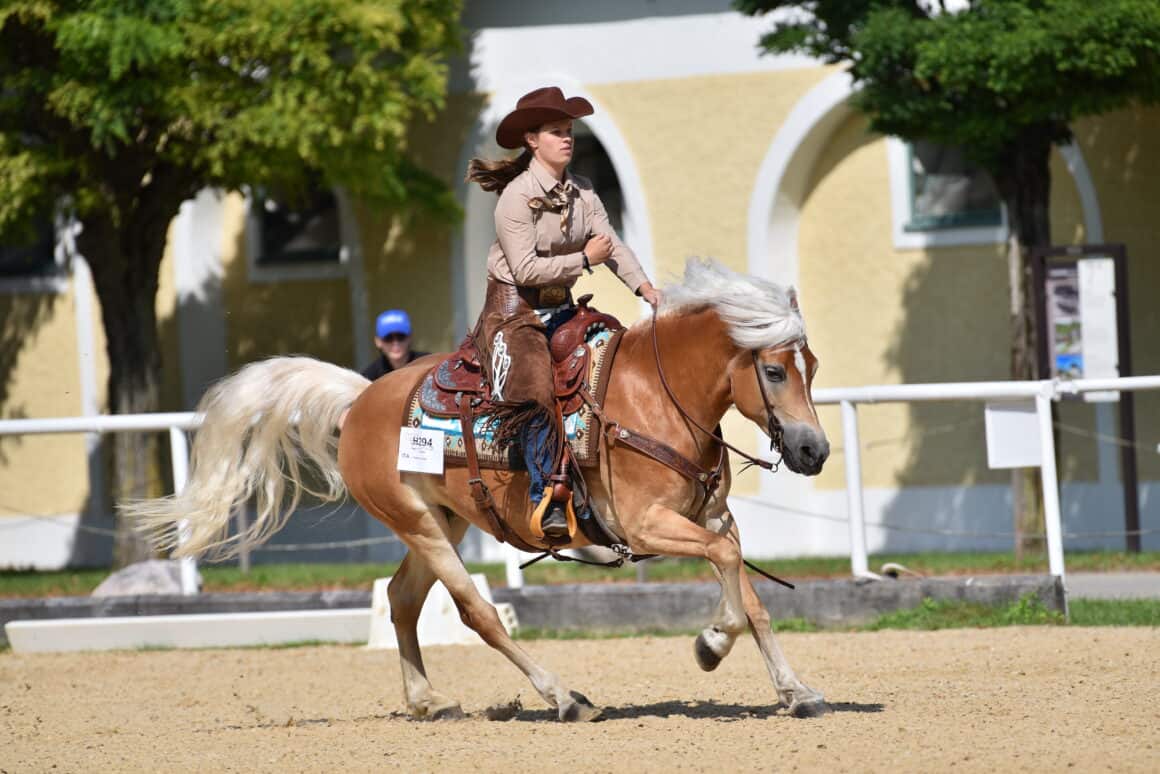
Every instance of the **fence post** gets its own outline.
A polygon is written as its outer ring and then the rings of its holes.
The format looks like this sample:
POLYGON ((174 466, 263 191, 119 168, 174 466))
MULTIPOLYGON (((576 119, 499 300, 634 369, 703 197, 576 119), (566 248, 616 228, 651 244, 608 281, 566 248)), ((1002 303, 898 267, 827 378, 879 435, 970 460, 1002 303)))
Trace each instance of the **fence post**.
POLYGON ((858 429, 856 405, 852 401, 842 400, 841 404, 848 510, 852 575, 856 577, 875 577, 869 572, 866 544, 860 454, 860 441, 858 429))
POLYGON ((245 507, 238 509, 236 517, 236 529, 240 536, 240 543, 238 555, 239 559, 239 569, 242 575, 248 575, 251 569, 251 550, 249 540, 244 536, 248 527, 248 512, 245 507))
MULTIPOLYGON (((183 429, 170 425, 169 431, 174 493, 179 495, 186 485, 188 476, 189 452, 188 440, 183 429)), ((190 556, 180 559, 180 574, 182 593, 186 595, 198 594, 197 571, 196 560, 190 556)), ((179 545, 185 542, 189 535, 188 521, 182 520, 177 525, 179 545)))
POLYGON ((506 579, 508 587, 513 588, 522 588, 524 584, 523 572, 519 565, 521 561, 521 556, 518 550, 509 544, 505 544, 504 548, 505 556, 505 561, 506 579))
POLYGON ((1064 564, 1058 479, 1057 475, 1051 407, 1053 386, 1047 381, 1036 398, 1036 403, 1041 449, 1040 471, 1043 494, 1046 538, 1050 573, 1064 580, 1064 564))

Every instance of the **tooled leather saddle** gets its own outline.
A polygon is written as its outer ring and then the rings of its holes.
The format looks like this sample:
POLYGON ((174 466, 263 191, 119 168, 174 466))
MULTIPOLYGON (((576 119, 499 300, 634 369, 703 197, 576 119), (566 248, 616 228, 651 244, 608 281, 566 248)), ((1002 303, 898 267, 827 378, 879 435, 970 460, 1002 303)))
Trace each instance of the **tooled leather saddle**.
MULTIPOLYGON (((563 416, 581 414, 573 424, 573 446, 576 460, 585 466, 595 464, 595 435, 584 432, 591 424, 584 415, 591 412, 583 397, 586 391, 600 404, 603 399, 613 358, 624 328, 618 320, 589 306, 591 294, 578 298, 575 315, 556 330, 549 344, 553 367, 556 397, 563 416)), ((469 433, 480 438, 479 461, 484 468, 510 468, 510 458, 488 448, 485 424, 476 421, 496 407, 486 370, 481 364, 478 352, 470 334, 456 351, 437 363, 415 389, 410 398, 404 424, 417 428, 425 422, 464 418, 464 397, 469 405, 472 422, 480 432, 469 433)), ((467 464, 466 433, 445 436, 445 461, 449 464, 467 464)))
MULTIPOLYGON (((614 357, 625 329, 615 318, 588 307, 591 294, 579 298, 575 316, 557 330, 550 343, 557 399, 565 417, 565 455, 582 468, 599 465, 598 440, 604 436, 609 443, 623 445, 673 470, 699 487, 699 505, 691 518, 695 520, 711 500, 727 472, 726 444, 721 439, 720 427, 708 434, 718 440, 716 465, 708 469, 661 441, 619 423, 602 413, 614 357)), ((444 461, 466 465, 469 474, 468 485, 477 509, 489 519, 493 536, 527 552, 545 551, 558 560, 588 561, 559 554, 550 547, 530 545, 507 527, 481 474, 481 467, 512 469, 509 459, 484 458, 489 439, 482 437, 477 447, 476 436, 486 434, 489 413, 504 404, 493 400, 485 369, 469 334, 456 352, 440 361, 412 391, 403 420, 404 426, 456 431, 458 438, 444 437, 444 461)), ((635 555, 590 503, 583 476, 573 476, 574 490, 569 496, 569 504, 578 496, 577 519, 569 518, 569 535, 577 526, 593 544, 613 547, 621 557, 607 566, 619 566, 628 555, 633 562, 648 556, 635 555)), ((661 368, 654 318, 652 338, 659 372, 661 368)), ((772 468, 772 464, 735 450, 761 467, 772 468)), ((670 397, 674 399, 661 371, 661 380, 670 397)))

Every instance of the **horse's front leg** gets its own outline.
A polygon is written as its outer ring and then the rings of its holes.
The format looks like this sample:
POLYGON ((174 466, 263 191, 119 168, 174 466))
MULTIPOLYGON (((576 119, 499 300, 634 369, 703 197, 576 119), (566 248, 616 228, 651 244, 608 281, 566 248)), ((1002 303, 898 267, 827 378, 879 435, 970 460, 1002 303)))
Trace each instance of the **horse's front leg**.
POLYGON ((770 617, 754 588, 748 576, 742 573, 741 584, 744 603, 751 630, 756 641, 781 702, 786 705, 791 715, 798 717, 814 717, 825 713, 828 708, 821 693, 804 684, 791 668, 772 631, 770 617))
MULTIPOLYGON (((742 599, 747 619, 780 700, 795 717, 811 717, 823 714, 827 709, 822 694, 806 685, 796 676, 772 632, 770 615, 758 595, 748 575, 742 570, 740 577, 742 599)), ((709 520, 706 527, 715 532, 727 535, 740 551, 739 533, 735 522, 728 512, 709 520)))
POLYGON ((741 556, 738 544, 726 534, 718 534, 692 522, 678 512, 659 504, 654 504, 646 510, 644 518, 632 524, 623 524, 629 544, 633 552, 679 557, 694 557, 707 559, 712 565, 721 585, 722 593, 713 621, 697 638, 695 645, 695 655, 701 668, 707 671, 713 670, 730 651, 737 637, 746 630, 747 620, 741 588, 741 556))

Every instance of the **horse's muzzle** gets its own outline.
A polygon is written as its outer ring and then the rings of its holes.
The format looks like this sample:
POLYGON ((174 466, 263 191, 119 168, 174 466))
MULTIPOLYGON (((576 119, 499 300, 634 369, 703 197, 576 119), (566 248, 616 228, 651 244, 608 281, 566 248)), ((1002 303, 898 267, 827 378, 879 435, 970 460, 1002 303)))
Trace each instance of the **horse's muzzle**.
POLYGON ((802 423, 784 425, 782 449, 783 458, 789 469, 796 473, 811 476, 819 474, 830 452, 830 445, 823 432, 809 425, 802 423))

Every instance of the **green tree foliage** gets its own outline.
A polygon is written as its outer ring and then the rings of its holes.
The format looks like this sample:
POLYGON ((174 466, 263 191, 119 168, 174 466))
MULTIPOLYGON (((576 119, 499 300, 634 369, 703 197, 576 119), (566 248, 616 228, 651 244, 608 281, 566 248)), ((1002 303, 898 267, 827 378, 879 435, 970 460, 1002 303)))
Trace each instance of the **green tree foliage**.
POLYGON ((807 53, 830 63, 846 63, 859 88, 852 102, 871 117, 872 128, 885 134, 962 146, 969 156, 998 174, 1009 160, 1011 148, 1030 133, 1057 143, 1070 140, 1069 124, 1078 118, 1117 109, 1134 100, 1160 100, 1160 1, 1144 0, 975 0, 958 12, 944 12, 942 2, 906 0, 840 0, 784 3, 778 0, 737 0, 736 7, 751 14, 783 9, 797 12, 781 15, 759 44, 768 51, 807 53))
MULTIPOLYGON (((735 8, 752 15, 774 12, 772 29, 761 38, 760 46, 772 53, 805 53, 831 64, 845 64, 856 85, 851 103, 869 117, 872 130, 914 141, 925 140, 958 147, 990 173, 1005 204, 1010 233, 1008 244, 1012 376, 1018 379, 1036 378, 1033 295, 1028 291, 1030 249, 1050 243, 1050 148, 1069 141, 1074 120, 1138 103, 1160 101, 1160 0, 806 0, 735 0, 735 8)), ((1016 471, 1017 531, 1035 532, 1035 479, 1016 471)))
MULTIPOLYGON (((817 0, 796 3, 779 0, 736 0, 735 7, 749 15, 776 11, 772 28, 759 42, 767 52, 809 54, 829 63, 846 64, 858 88, 851 103, 868 115, 873 130, 911 140, 923 139, 958 147, 991 173, 1007 206, 1009 222, 1018 244, 1018 276, 1025 278, 1028 249, 1049 242, 1049 148, 1071 140, 1070 124, 1080 117, 1106 112, 1134 102, 1160 101, 1160 2, 1153 0, 975 0, 958 3, 933 0, 817 0)), ((1034 371, 1024 280, 1011 290, 1016 307, 1025 311, 1013 320, 1014 376, 1028 379, 1034 371)))
MULTIPOLYGON (((400 207, 418 204, 453 214, 455 206, 448 189, 408 160, 406 134, 415 119, 432 116, 442 106, 446 77, 445 55, 459 45, 458 0, 0 0, 0 239, 25 235, 36 218, 63 209, 83 226, 77 245, 91 265, 108 340, 110 409, 119 413, 157 410, 160 365, 154 304, 167 227, 183 202, 205 186, 232 190, 254 184, 292 194, 316 176, 366 201, 400 207)), ((118 433, 114 451, 120 498, 147 494, 147 453, 140 439, 118 433)), ((138 559, 140 546, 122 553, 119 540, 118 560, 138 559)))

